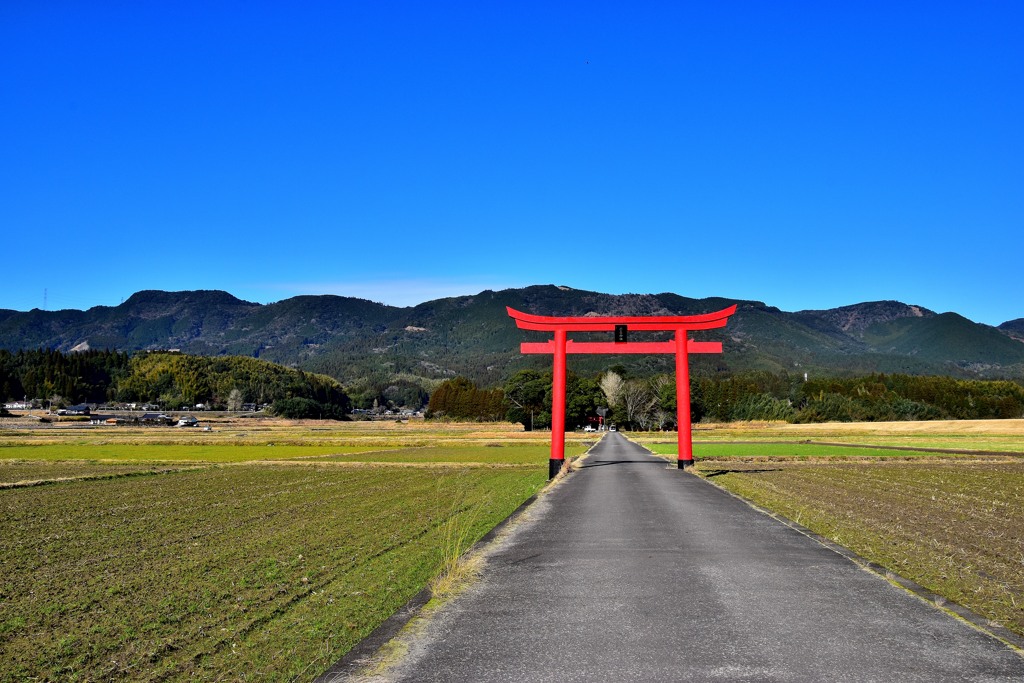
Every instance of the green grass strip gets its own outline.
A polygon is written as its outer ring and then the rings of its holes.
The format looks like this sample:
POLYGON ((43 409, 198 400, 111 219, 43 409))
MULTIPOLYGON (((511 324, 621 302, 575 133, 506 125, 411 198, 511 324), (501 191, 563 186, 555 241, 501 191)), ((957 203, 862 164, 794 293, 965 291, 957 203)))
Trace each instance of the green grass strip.
MULTIPOLYGON (((881 458, 936 457, 935 453, 882 448, 844 447, 845 446, 796 443, 786 444, 740 444, 694 443, 694 457, 700 459, 721 459, 755 457, 818 458, 822 457, 839 458, 859 458, 876 457, 881 458)), ((673 455, 678 453, 677 444, 654 443, 644 445, 655 453, 663 455, 673 455)))
POLYGON ((275 460, 317 457, 326 455, 363 452, 374 449, 370 447, 338 446, 270 445, 202 445, 180 444, 67 444, 0 446, 0 460, 45 460, 58 461, 77 460, 123 462, 201 462, 220 463, 241 462, 255 460, 275 460))
MULTIPOLYGON (((498 464, 534 464, 547 466, 550 455, 550 447, 546 445, 512 445, 496 447, 471 445, 473 446, 450 446, 403 448, 372 453, 361 453, 332 456, 323 459, 333 461, 415 463, 435 463, 440 462, 498 464)), ((586 446, 578 444, 566 444, 566 456, 571 457, 581 455, 587 450, 586 446)))

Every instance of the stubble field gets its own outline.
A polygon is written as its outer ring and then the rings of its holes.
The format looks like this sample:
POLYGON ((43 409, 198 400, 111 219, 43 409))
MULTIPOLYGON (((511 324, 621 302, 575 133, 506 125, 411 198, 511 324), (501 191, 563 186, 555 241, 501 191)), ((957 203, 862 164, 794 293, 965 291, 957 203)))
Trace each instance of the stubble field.
MULTIPOLYGON (((704 426, 694 434, 697 473, 764 508, 780 514, 948 600, 961 604, 994 623, 1024 636, 1024 420, 808 425, 704 426)), ((674 458, 677 446, 660 437, 641 437, 636 439, 659 454, 674 458)))
MULTIPOLYGON (((413 423, 267 423, 258 424, 215 423, 211 432, 165 429, 68 429, 19 427, 0 431, 0 674, 0 681, 47 680, 308 680, 314 678, 432 580, 450 560, 502 520, 546 482, 549 434, 525 434, 510 425, 425 425, 413 423)), ((570 437, 569 454, 580 455, 589 443, 570 437)))

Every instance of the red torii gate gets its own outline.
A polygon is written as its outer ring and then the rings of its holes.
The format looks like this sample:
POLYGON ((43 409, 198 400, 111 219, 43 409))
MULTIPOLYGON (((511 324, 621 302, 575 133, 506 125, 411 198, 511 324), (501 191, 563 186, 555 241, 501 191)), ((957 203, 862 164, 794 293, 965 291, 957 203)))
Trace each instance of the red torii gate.
POLYGON ((678 467, 682 469, 693 465, 688 353, 722 353, 722 343, 694 341, 688 338, 689 331, 723 328, 736 309, 734 305, 718 312, 691 316, 583 317, 556 317, 527 314, 507 307, 508 312, 520 329, 554 332, 554 338, 546 342, 521 342, 521 352, 525 354, 553 354, 552 436, 549 477, 554 477, 564 465, 565 431, 566 354, 646 354, 671 353, 676 355, 676 383, 678 450, 678 467), (659 342, 627 342, 628 331, 674 331, 674 340, 659 342), (577 342, 567 339, 567 332, 597 332, 610 331, 615 333, 615 342, 577 342))

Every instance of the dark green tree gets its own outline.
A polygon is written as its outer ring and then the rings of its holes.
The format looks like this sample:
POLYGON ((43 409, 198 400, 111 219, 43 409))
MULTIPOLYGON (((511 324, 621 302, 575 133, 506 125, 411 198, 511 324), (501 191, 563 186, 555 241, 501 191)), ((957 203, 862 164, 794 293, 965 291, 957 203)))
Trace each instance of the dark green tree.
POLYGON ((525 369, 514 374, 504 385, 504 395, 508 406, 506 416, 507 421, 523 424, 527 431, 537 428, 549 428, 551 424, 551 410, 550 393, 552 382, 551 373, 543 373, 530 369, 525 369))
POLYGON ((468 378, 459 377, 442 382, 430 397, 426 417, 440 417, 461 420, 497 421, 501 419, 504 413, 504 397, 501 389, 485 390, 478 389, 468 378))
POLYGON ((587 425, 591 418, 597 418, 597 409, 606 403, 606 398, 597 379, 587 378, 581 378, 569 373, 566 384, 566 428, 570 430, 576 427, 583 427, 587 425))

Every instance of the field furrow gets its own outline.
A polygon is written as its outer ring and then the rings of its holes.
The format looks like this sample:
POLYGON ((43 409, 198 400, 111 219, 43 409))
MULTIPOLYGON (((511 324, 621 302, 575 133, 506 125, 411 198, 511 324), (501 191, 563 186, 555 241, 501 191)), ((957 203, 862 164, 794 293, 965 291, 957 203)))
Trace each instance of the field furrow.
MULTIPOLYGON (((406 448, 406 457, 378 463, 320 461, 301 444, 256 448, 233 446, 231 452, 182 444, 160 447, 150 444, 137 462, 106 462, 82 458, 68 462, 49 458, 70 447, 52 444, 0 450, 0 474, 21 481, 25 475, 70 479, 53 485, 0 489, 0 662, 0 681, 63 680, 291 680, 298 675, 314 677, 427 584, 451 554, 474 542, 535 492, 546 481, 546 450, 533 444, 489 447, 474 441, 441 449, 406 448), (166 468, 150 462, 183 461, 202 465, 199 469, 166 468), (41 455, 40 460, 23 460, 26 450, 41 455), (159 476, 128 476, 160 471, 159 476)), ((133 445, 94 444, 93 451, 115 452, 133 445)), ((341 449, 313 454, 333 456, 355 449, 341 449)))
POLYGON ((1019 504, 1024 485, 1024 463, 1005 462, 837 464, 777 463, 762 467, 744 463, 728 464, 717 462, 700 465, 713 481, 789 518, 922 585, 1024 634, 1024 507, 1019 504))

